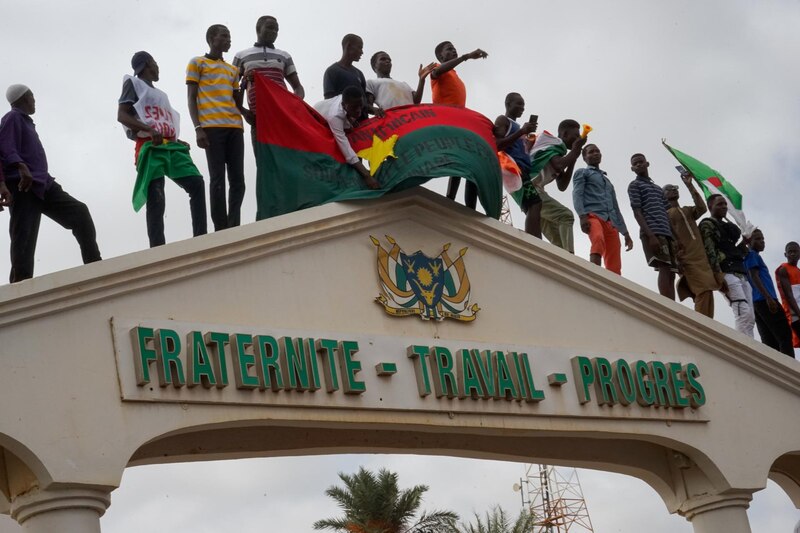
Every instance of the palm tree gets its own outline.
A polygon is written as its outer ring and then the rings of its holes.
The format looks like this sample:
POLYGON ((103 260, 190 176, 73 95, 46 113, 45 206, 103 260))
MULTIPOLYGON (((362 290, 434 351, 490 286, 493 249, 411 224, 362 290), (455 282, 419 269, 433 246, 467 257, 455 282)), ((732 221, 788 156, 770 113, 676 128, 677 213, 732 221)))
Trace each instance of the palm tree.
POLYGON ((335 500, 345 513, 344 517, 324 519, 314 523, 313 527, 318 530, 325 529, 350 533, 452 533, 459 515, 449 511, 422 512, 418 520, 413 521, 421 504, 423 494, 429 489, 426 485, 419 485, 401 491, 398 486, 398 475, 382 468, 377 475, 361 466, 355 475, 338 474, 345 487, 331 486, 325 491, 326 495, 335 500))
POLYGON ((513 523, 502 507, 496 506, 491 511, 487 511, 484 519, 475 512, 475 522, 467 524, 462 523, 455 531, 459 533, 533 533, 535 530, 535 517, 530 511, 523 509, 517 518, 513 523))

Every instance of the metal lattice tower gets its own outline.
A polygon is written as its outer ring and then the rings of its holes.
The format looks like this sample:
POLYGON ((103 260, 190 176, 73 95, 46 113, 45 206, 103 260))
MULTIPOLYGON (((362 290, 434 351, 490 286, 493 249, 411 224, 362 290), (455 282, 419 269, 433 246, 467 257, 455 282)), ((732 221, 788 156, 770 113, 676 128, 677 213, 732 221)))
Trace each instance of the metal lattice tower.
POLYGON ((499 220, 503 223, 508 225, 513 226, 513 223, 508 201, 507 195, 503 195, 501 210, 499 220))
POLYGON ((525 466, 527 477, 520 479, 520 485, 515 484, 514 489, 521 492, 523 507, 528 507, 535 518, 535 527, 532 533, 562 533, 571 532, 575 533, 594 532, 576 469, 572 468, 557 468, 552 466, 529 464, 525 466))

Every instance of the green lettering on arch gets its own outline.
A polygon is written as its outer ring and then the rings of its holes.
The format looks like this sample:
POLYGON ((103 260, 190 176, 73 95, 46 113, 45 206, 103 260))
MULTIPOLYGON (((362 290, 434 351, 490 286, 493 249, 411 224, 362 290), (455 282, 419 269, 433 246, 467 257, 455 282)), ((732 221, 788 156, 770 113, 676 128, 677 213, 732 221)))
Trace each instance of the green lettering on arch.
POLYGON ((198 331, 192 331, 187 334, 186 341, 190 353, 187 359, 187 386, 192 387, 202 384, 206 389, 216 385, 216 380, 213 367, 202 332, 198 331))
POLYGON ((180 359, 181 347, 181 342, 180 337, 176 331, 169 329, 163 328, 155 331, 155 343, 157 356, 159 361, 158 370, 160 386, 165 387, 171 384, 178 389, 185 384, 185 376, 182 363, 180 359))
POLYGON ((598 403, 601 405, 615 405, 618 401, 616 389, 613 382, 613 373, 612 366, 608 359, 602 357, 594 358, 597 378, 596 385, 598 396, 598 403))
POLYGON ((619 359, 613 363, 614 382, 617 392, 617 396, 619 403, 626 406, 636 401, 636 384, 634 374, 628 363, 623 359, 619 359))
POLYGON ((507 400, 518 399, 519 393, 514 381, 505 353, 501 351, 496 351, 491 355, 495 362, 497 385, 497 393, 499 398, 503 398, 507 400))
POLYGON ((283 378, 280 363, 280 349, 277 341, 274 337, 267 335, 258 335, 253 340, 255 350, 259 363, 256 367, 261 390, 269 389, 276 392, 283 388, 283 378))
POLYGON ((454 374, 455 360, 449 350, 446 347, 434 346, 430 353, 431 364, 434 374, 433 384, 436 397, 446 396, 450 399, 459 395, 458 384, 454 374))
POLYGON ((457 373, 460 379, 459 388, 459 398, 470 397, 474 399, 486 398, 486 392, 483 387, 473 360, 469 350, 465 349, 460 349, 457 361, 457 373))
POLYGON ((652 406, 656 399, 656 395, 652 381, 648 364, 644 361, 638 360, 634 366, 635 379, 637 390, 637 403, 642 406, 647 407, 652 406))
POLYGON ((669 373, 665 365, 659 361, 652 361, 650 365, 654 388, 657 399, 656 403, 660 406, 667 407, 674 405, 675 402, 669 381, 669 373))
POLYGON ((595 373, 594 368, 589 358, 582 356, 576 356, 571 359, 571 363, 573 370, 573 375, 575 382, 579 403, 584 404, 591 400, 590 389, 595 380, 595 373))
POLYGON ((307 391, 310 386, 310 374, 308 364, 308 359, 305 353, 305 346, 301 339, 295 339, 285 336, 280 339, 281 351, 281 362, 288 378, 284 384, 284 388, 288 390, 307 391))

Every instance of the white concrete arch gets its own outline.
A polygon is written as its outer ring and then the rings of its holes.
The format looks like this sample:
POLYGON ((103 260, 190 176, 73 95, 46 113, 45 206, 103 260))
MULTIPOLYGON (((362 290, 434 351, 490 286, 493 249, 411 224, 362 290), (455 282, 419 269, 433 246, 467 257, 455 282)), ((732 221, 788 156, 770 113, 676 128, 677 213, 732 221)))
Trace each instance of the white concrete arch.
POLYGON ((18 442, 26 442, 49 477, 35 491, 9 493, 11 513, 27 523, 64 508, 85 525, 96 521, 127 465, 200 459, 378 450, 541 461, 628 473, 648 482, 662 496, 668 509, 689 518, 699 533, 748 532, 746 510, 751 493, 764 487, 768 472, 791 460, 775 460, 800 443, 800 427, 785 424, 783 415, 800 411, 800 373, 795 363, 715 322, 529 236, 453 204, 428 190, 412 190, 378 200, 327 205, 0 288, 0 362, 15 373, 0 373, 0 428, 18 442), (472 322, 391 316, 379 305, 381 252, 394 244, 409 254, 458 258, 470 281, 469 305, 480 309, 472 322), (21 421, 10 398, 36 398, 24 404, 25 422, 21 421))

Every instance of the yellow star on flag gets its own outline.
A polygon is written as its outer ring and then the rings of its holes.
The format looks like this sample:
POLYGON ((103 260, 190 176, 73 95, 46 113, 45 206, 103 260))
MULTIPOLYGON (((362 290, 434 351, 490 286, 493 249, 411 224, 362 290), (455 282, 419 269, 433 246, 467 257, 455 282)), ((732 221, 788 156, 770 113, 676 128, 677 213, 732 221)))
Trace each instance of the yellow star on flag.
POLYGON ((393 151, 394 146, 399 136, 395 134, 383 141, 377 136, 373 134, 373 143, 371 147, 360 150, 356 155, 369 161, 370 176, 374 176, 383 162, 389 157, 397 158, 393 151))

